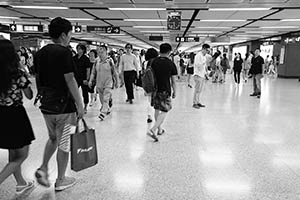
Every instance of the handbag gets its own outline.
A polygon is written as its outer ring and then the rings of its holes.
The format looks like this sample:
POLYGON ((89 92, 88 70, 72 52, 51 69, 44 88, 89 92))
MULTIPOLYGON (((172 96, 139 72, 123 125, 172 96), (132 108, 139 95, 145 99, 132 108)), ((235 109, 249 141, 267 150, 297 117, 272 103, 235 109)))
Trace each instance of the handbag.
POLYGON ((84 119, 81 120, 82 121, 84 126, 84 130, 80 132, 79 131, 79 122, 80 120, 78 121, 75 133, 71 135, 71 169, 76 172, 93 166, 97 164, 98 162, 97 148, 95 134, 95 130, 88 127, 84 119))

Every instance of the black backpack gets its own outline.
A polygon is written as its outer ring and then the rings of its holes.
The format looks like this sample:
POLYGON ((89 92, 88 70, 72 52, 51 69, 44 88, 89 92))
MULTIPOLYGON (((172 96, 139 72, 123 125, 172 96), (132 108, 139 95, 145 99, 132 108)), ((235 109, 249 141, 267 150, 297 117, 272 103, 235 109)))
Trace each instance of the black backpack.
POLYGON ((143 75, 142 76, 142 86, 146 93, 150 93, 155 92, 156 88, 156 82, 154 72, 151 66, 153 62, 154 59, 152 59, 148 62, 150 62, 144 71, 143 75))

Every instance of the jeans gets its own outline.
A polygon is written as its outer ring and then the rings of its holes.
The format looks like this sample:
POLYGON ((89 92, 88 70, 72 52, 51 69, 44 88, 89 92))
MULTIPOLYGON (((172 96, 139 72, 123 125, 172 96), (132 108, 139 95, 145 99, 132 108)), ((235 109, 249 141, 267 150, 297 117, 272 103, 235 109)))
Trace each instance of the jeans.
POLYGON ((133 85, 135 81, 136 77, 136 71, 132 70, 133 71, 124 71, 124 79, 127 96, 127 99, 130 100, 134 99, 134 96, 133 85))
POLYGON ((195 84, 194 95, 193 100, 193 104, 199 104, 200 102, 200 94, 202 93, 204 86, 205 82, 205 78, 195 75, 194 78, 195 84))
POLYGON ((261 80, 263 76, 262 74, 254 74, 253 76, 253 80, 254 94, 261 94, 261 80))

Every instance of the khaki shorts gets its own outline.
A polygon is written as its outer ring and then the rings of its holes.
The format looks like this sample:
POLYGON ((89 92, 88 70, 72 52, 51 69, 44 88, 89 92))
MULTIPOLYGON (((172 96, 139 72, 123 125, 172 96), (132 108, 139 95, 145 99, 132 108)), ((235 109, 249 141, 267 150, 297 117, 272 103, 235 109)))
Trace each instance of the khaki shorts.
POLYGON ((76 113, 69 113, 65 114, 59 114, 55 115, 43 114, 46 124, 48 130, 49 138, 52 140, 57 140, 58 148, 63 151, 68 152, 70 151, 70 135, 74 133, 75 129, 74 128, 77 124, 77 117, 76 113))

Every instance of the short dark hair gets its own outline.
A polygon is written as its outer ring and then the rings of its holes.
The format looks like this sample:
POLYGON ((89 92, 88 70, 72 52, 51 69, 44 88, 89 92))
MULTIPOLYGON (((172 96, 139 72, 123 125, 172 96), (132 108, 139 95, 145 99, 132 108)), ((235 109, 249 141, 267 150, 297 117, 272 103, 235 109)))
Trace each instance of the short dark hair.
POLYGON ((205 43, 202 45, 202 49, 209 49, 210 47, 211 46, 205 43))
POLYGON ((160 45, 160 53, 169 53, 167 52, 172 51, 172 48, 170 44, 168 43, 164 43, 160 45))
POLYGON ((89 53, 94 53, 95 58, 97 58, 98 54, 96 50, 94 49, 92 49, 92 51, 91 49, 89 53))
POLYGON ((106 52, 108 50, 107 46, 103 44, 98 47, 102 47, 106 49, 106 52))
POLYGON ((131 50, 132 48, 133 50, 133 45, 131 43, 127 43, 125 46, 125 48, 129 46, 131 50))
POLYGON ((76 49, 79 48, 83 50, 84 54, 85 54, 87 50, 86 45, 85 45, 81 43, 79 43, 76 47, 76 49))
POLYGON ((145 56, 145 60, 147 61, 153 58, 158 57, 158 53, 156 49, 152 48, 150 48, 146 51, 145 56))
POLYGON ((49 33, 50 37, 54 39, 58 39, 62 33, 65 33, 66 35, 72 30, 72 26, 70 22, 66 19, 59 17, 57 17, 51 21, 49 27, 49 33))

